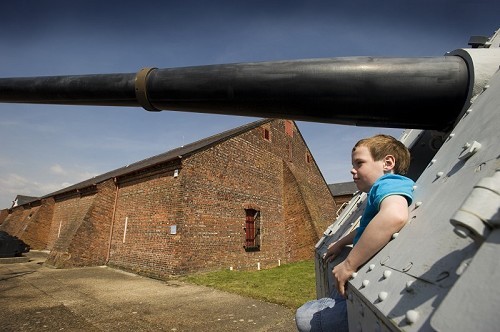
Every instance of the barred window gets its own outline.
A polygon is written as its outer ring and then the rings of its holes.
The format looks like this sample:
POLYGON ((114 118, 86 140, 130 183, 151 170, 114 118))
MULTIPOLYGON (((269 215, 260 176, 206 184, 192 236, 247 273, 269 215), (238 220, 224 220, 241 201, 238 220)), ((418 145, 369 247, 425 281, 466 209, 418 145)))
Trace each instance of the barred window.
POLYGON ((246 218, 245 221, 245 243, 244 247, 246 251, 260 251, 260 211, 253 209, 245 209, 246 218))
POLYGON ((267 141, 271 141, 271 137, 269 128, 263 128, 263 138, 267 141))

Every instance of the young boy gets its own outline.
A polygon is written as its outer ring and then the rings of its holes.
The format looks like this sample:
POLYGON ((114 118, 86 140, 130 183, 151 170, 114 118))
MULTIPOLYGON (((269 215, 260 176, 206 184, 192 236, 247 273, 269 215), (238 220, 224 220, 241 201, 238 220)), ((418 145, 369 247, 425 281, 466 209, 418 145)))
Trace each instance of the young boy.
POLYGON ((412 201, 413 181, 403 176, 409 168, 410 156, 408 149, 399 141, 389 135, 378 135, 358 141, 352 150, 352 167, 351 173, 358 190, 368 193, 366 208, 360 220, 360 226, 328 247, 324 260, 331 261, 338 255, 346 245, 353 244, 353 248, 345 260, 337 265, 332 271, 338 293, 331 297, 308 302, 298 309, 296 315, 296 321, 299 331, 348 331, 345 287, 347 282, 358 269, 389 242, 393 234, 399 231, 404 225, 408 219, 408 207, 412 201))

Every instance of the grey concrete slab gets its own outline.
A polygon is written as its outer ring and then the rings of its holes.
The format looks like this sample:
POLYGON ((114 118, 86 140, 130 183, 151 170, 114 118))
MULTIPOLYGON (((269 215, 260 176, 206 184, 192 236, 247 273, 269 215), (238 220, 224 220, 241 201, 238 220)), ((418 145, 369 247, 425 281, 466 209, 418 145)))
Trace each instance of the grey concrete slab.
POLYGON ((293 310, 285 307, 175 280, 163 281, 148 278, 106 267, 92 267, 69 269, 53 269, 42 265, 47 253, 33 251, 27 254, 28 262, 0 265, 0 331, 200 331, 296 331, 293 310))

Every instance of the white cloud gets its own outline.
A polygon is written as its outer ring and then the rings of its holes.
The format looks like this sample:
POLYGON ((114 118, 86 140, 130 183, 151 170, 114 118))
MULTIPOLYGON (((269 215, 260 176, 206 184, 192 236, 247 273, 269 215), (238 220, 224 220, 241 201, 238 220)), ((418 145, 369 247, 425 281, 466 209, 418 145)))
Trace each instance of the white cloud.
POLYGON ((97 175, 95 172, 83 171, 76 168, 72 169, 64 167, 58 164, 54 164, 48 168, 49 172, 52 176, 45 176, 39 173, 32 174, 28 177, 23 176, 16 173, 9 173, 0 175, 0 209, 9 208, 12 202, 17 195, 22 195, 39 197, 44 196, 77 183, 91 178, 97 175))
POLYGON ((9 190, 9 188, 21 188, 26 186, 29 182, 27 179, 21 176, 14 173, 10 173, 5 176, 1 177, 0 178, 0 186, 2 187, 2 191, 9 190))
POLYGON ((55 174, 62 175, 66 175, 67 173, 62 167, 62 166, 58 164, 55 164, 50 167, 50 171, 55 174))
POLYGON ((29 196, 34 195, 32 191, 33 187, 29 180, 19 175, 14 173, 10 173, 0 177, 0 209, 6 208, 11 206, 11 203, 18 194, 27 195, 29 196))

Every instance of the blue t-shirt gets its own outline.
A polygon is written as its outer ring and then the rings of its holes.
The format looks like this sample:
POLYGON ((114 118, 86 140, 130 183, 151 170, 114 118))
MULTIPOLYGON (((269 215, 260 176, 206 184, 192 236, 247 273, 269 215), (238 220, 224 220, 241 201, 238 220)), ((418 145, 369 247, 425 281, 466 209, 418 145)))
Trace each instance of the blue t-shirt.
POLYGON ((370 222, 379 211, 381 202, 387 197, 391 195, 403 195, 407 200, 409 206, 412 202, 413 198, 413 190, 414 182, 410 179, 401 175, 393 174, 389 173, 382 176, 372 186, 368 194, 366 207, 360 220, 360 224, 353 242, 354 246, 355 245, 370 222))

